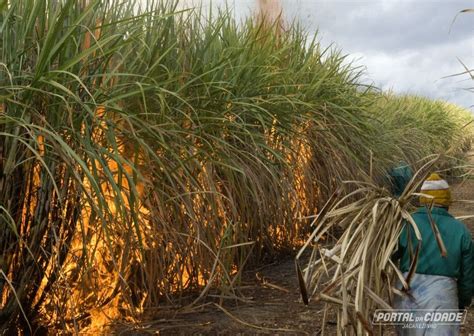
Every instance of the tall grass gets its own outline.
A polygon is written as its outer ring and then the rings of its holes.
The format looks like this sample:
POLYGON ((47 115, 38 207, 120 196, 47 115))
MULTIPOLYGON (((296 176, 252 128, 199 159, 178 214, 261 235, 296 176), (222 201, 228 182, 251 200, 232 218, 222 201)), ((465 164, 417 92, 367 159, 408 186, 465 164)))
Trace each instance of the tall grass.
POLYGON ((397 96, 391 93, 378 94, 377 102, 369 108, 379 123, 378 148, 376 152, 389 157, 397 157, 401 160, 413 163, 421 158, 434 153, 442 153, 447 155, 438 164, 449 166, 449 159, 457 159, 471 146, 473 127, 471 123, 473 119, 472 114, 464 108, 442 101, 431 100, 423 97, 411 96, 397 96))
POLYGON ((417 136, 404 136, 396 117, 402 114, 410 125, 411 105, 395 97, 383 97, 358 83, 359 72, 344 64, 344 55, 309 40, 297 26, 279 34, 251 20, 238 25, 226 11, 204 16, 199 10, 178 12, 175 2, 92 1, 0 1, 0 95, 2 110, 0 117, 0 216, 1 238, 0 329, 60 328, 77 332, 88 325, 101 322, 104 311, 110 319, 122 314, 135 316, 148 307, 188 304, 188 291, 199 289, 198 301, 211 293, 222 298, 238 298, 235 288, 244 266, 296 246, 310 229, 305 216, 316 213, 341 180, 384 176, 384 169, 404 155, 415 161, 420 155, 458 144, 453 132, 459 132, 458 112, 446 113, 442 104, 436 118, 429 103, 413 103, 418 115, 448 126, 432 128, 423 123, 412 125, 417 136))

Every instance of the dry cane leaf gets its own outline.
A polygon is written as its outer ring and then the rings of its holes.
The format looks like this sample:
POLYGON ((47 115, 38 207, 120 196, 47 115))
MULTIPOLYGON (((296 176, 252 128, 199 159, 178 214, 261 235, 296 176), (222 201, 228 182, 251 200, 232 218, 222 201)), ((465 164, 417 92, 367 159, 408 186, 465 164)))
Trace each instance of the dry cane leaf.
POLYGON ((431 210, 427 207, 426 208, 431 228, 435 236, 437 244, 440 250, 441 256, 444 258, 448 257, 447 256, 447 251, 445 246, 438 228, 437 225, 432 216, 431 210))
POLYGON ((307 290, 303 275, 301 271, 300 267, 297 261, 295 261, 296 270, 301 294, 303 302, 307 306, 309 302, 307 290))

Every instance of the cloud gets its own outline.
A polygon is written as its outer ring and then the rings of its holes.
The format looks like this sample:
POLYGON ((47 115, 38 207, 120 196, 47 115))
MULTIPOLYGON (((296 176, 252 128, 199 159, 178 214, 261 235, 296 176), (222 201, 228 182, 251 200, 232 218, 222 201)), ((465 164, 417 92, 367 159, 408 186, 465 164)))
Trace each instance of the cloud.
POLYGON ((287 17, 297 19, 310 31, 318 28, 325 37, 349 49, 361 48, 373 50, 381 49, 388 50, 396 50, 422 47, 426 45, 443 43, 447 40, 460 40, 472 35, 474 28, 474 24, 471 18, 466 15, 458 17, 452 28, 451 35, 449 31, 452 21, 458 11, 469 6, 470 1, 448 1, 443 3, 420 1, 415 2, 411 1, 313 1, 297 0, 296 5, 290 6, 291 1, 285 1, 287 17))
POLYGON ((456 53, 464 50, 466 45, 474 45, 474 38, 454 42, 439 46, 431 46, 416 50, 405 50, 394 53, 389 53, 384 51, 372 52, 360 52, 352 54, 348 59, 356 66, 366 66, 366 76, 362 79, 368 83, 372 83, 385 90, 392 90, 396 92, 422 95, 437 99, 444 99, 468 107, 474 104, 473 94, 463 89, 474 86, 473 82, 466 76, 450 77, 449 76, 463 71, 462 64, 455 58, 456 53))
POLYGON ((301 22, 308 32, 318 32, 323 45, 334 43, 354 60, 354 64, 367 67, 365 81, 385 89, 392 89, 396 92, 418 94, 437 99, 444 99, 468 107, 474 104, 474 94, 462 89, 474 86, 473 81, 466 81, 467 76, 443 78, 452 74, 462 72, 463 68, 458 58, 474 69, 474 21, 470 15, 460 15, 452 25, 453 19, 461 9, 473 7, 472 1, 431 1, 409 0, 400 1, 390 0, 356 1, 320 0, 316 1, 302 0, 283 0, 286 16, 301 22))

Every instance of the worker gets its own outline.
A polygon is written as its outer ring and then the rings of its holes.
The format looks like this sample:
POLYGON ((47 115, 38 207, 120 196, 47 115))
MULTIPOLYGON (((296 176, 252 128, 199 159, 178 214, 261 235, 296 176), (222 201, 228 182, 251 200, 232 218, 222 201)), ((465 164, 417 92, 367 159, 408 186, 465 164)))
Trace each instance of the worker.
MULTIPOLYGON (((421 241, 417 240, 414 229, 408 222, 400 234, 398 250, 396 254, 400 259, 400 268, 406 279, 418 244, 420 243, 418 259, 415 272, 408 285, 409 289, 401 296, 397 296, 394 305, 396 309, 412 310, 416 317, 424 316, 427 310, 438 312, 444 309, 464 309, 470 305, 473 293, 474 265, 474 260, 471 234, 462 222, 455 219, 448 211, 451 201, 451 195, 448 183, 437 174, 433 172, 421 186, 420 208, 411 215, 421 234, 421 241), (447 253, 443 255, 432 226, 430 217, 437 228, 447 253)), ((438 324, 434 327, 435 321, 430 324, 415 324, 410 327, 400 328, 399 335, 459 335, 459 324, 438 324)))

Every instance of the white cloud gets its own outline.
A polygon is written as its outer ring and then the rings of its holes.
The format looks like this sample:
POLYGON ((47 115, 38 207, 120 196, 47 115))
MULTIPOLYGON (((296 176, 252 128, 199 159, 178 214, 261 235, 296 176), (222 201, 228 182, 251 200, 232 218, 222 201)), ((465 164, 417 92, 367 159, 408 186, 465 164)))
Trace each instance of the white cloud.
POLYGON ((463 67, 456 58, 456 54, 461 54, 466 45, 474 45, 474 38, 439 46, 432 46, 418 50, 412 50, 389 53, 383 51, 366 53, 360 52, 352 54, 349 59, 354 61, 354 65, 364 65, 367 69, 365 81, 371 82, 385 90, 393 89, 395 92, 417 94, 439 99, 446 99, 458 104, 468 107, 474 104, 474 98, 473 94, 462 89, 474 86, 473 81, 467 80, 467 76, 461 77, 445 77, 463 71, 463 67))

